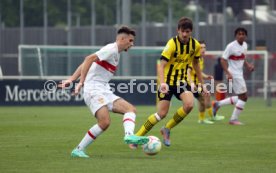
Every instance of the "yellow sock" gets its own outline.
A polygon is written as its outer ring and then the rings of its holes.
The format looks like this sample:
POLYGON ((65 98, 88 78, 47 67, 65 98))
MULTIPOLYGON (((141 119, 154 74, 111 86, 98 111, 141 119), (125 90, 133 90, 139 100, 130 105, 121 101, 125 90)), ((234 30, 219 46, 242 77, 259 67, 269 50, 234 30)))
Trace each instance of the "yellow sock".
POLYGON ((153 114, 149 116, 147 120, 141 127, 136 134, 138 136, 144 136, 147 132, 151 130, 154 125, 158 123, 159 120, 158 120, 156 116, 159 116, 157 115, 153 114))
POLYGON ((183 107, 180 107, 174 115, 173 118, 168 121, 168 123, 166 123, 165 128, 166 128, 170 129, 174 127, 184 119, 187 115, 183 109, 183 107))
POLYGON ((214 117, 213 116, 212 107, 208 107, 210 108, 207 108, 207 111, 210 118, 214 117))
POLYGON ((199 112, 199 120, 204 120, 205 118, 205 112, 199 112))

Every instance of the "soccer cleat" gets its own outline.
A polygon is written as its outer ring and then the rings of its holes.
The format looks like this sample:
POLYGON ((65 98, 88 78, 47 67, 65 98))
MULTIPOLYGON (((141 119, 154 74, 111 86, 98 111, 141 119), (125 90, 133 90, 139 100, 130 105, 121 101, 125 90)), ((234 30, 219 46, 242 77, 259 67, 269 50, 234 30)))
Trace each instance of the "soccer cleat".
POLYGON ((74 157, 85 158, 89 158, 89 156, 85 154, 85 152, 81 150, 75 149, 71 152, 71 156, 74 157))
POLYGON ((160 131, 163 136, 163 142, 165 146, 170 146, 171 145, 170 140, 170 129, 163 127, 162 127, 160 131))
POLYGON ((218 110, 220 107, 219 108, 218 103, 219 102, 215 101, 212 103, 213 109, 212 108, 213 112, 213 116, 216 116, 216 114, 218 110))
POLYGON ((219 121, 225 119, 225 117, 220 115, 215 115, 217 116, 213 116, 213 117, 209 119, 212 121, 219 121))
POLYGON ((207 124, 208 125, 213 124, 215 123, 206 119, 202 120, 198 120, 198 123, 201 124, 207 124))
POLYGON ((124 137, 124 140, 126 144, 132 144, 141 145, 146 144, 149 140, 149 138, 144 136, 128 135, 124 137))
POLYGON ((243 123, 238 120, 230 120, 229 123, 231 125, 245 125, 243 123))
POLYGON ((129 144, 129 148, 133 150, 137 149, 138 147, 138 145, 136 144, 129 144))

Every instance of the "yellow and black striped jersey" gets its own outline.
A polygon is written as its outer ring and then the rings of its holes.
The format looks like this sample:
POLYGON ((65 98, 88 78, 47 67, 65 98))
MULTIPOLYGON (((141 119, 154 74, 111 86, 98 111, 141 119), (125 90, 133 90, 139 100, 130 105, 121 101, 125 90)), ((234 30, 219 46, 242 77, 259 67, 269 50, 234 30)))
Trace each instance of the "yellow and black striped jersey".
MULTIPOLYGON (((193 63, 189 64, 189 68, 191 69, 190 73, 191 79, 197 86, 199 82, 199 81, 195 71, 192 65, 192 64, 193 63)), ((204 58, 202 57, 199 58, 199 63, 201 71, 203 71, 204 67, 204 58)), ((191 84, 191 81, 188 80, 188 84, 191 84)))
POLYGON ((183 82, 187 81, 187 70, 189 66, 192 62, 194 58, 198 59, 201 55, 200 54, 200 43, 195 39, 191 37, 190 38, 187 44, 181 43, 177 35, 176 37, 171 38, 167 43, 161 55, 161 60, 165 60, 168 62, 165 67, 164 72, 164 81, 169 85, 174 86, 178 84, 180 83, 178 82, 183 82))

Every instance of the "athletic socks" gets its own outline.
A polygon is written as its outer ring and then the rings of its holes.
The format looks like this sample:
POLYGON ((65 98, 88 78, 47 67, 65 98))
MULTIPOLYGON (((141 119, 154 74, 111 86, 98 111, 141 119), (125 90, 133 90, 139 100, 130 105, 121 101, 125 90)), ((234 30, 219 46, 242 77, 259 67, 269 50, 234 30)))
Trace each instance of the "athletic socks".
POLYGON ((138 136, 144 136, 147 132, 151 130, 154 125, 158 123, 161 119, 159 115, 156 113, 151 115, 150 115, 147 120, 138 131, 136 134, 138 136))
POLYGON ((206 108, 207 112, 209 117, 212 118, 213 116, 213 114, 212 107, 208 107, 210 108, 206 108))
POLYGON ((77 147, 78 150, 83 150, 97 138, 103 131, 99 126, 98 124, 95 124, 92 128, 88 130, 88 131, 84 137, 81 141, 79 145, 77 147))
POLYGON ((203 121, 205 118, 205 112, 199 112, 199 120, 203 121))
POLYGON ((168 123, 166 123, 165 128, 166 128, 170 129, 174 127, 182 121, 187 115, 187 114, 183 109, 183 107, 180 107, 174 115, 173 118, 168 121, 168 123))
POLYGON ((219 107, 226 105, 231 104, 235 105, 236 104, 238 100, 238 96, 233 96, 228 98, 227 98, 223 100, 217 102, 219 107))
POLYGON ((246 102, 243 101, 239 99, 236 104, 230 120, 230 121, 234 120, 238 120, 238 118, 240 114, 244 108, 244 107, 246 103, 246 102))
POLYGON ((135 120, 136 116, 134 112, 127 112, 129 113, 125 113, 123 119, 123 123, 125 134, 126 135, 133 135, 135 126, 135 120))

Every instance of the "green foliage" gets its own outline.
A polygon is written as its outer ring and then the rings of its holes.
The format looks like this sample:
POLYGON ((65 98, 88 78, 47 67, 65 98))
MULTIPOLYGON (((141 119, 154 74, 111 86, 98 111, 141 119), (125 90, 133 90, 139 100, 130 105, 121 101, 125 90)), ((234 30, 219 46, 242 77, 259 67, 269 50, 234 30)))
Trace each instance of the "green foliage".
POLYGON ((20 7, 19 2, 18 0, 1 0, 0 3, 0 10, 2 19, 1 19, 3 23, 5 23, 6 26, 18 26, 20 25, 19 12, 20 7))
MULTIPOLYGON (((95 0, 96 18, 96 25, 112 25, 116 24, 116 6, 117 0, 109 1, 111 0, 95 0)), ((63 27, 67 25, 67 0, 47 0, 48 20, 48 25, 51 26, 63 26, 63 27)), ((162 23, 167 21, 169 0, 146 0, 146 19, 149 24, 155 22, 162 23)), ((43 0, 24 0, 24 18, 25 26, 43 26, 43 0)), ((1 0, 0 2, 2 21, 8 27, 18 27, 20 24, 20 0, 1 0)), ((75 26, 78 15, 80 18, 80 26, 89 26, 91 23, 91 0, 71 0, 72 20, 72 25, 75 26)), ((188 16, 193 15, 187 10, 185 10, 185 6, 187 6, 187 0, 174 0, 170 3, 172 3, 173 13, 173 18, 175 22, 182 16, 188 16)), ((131 24, 137 24, 141 23, 142 17, 142 0, 131 0, 131 24)))

